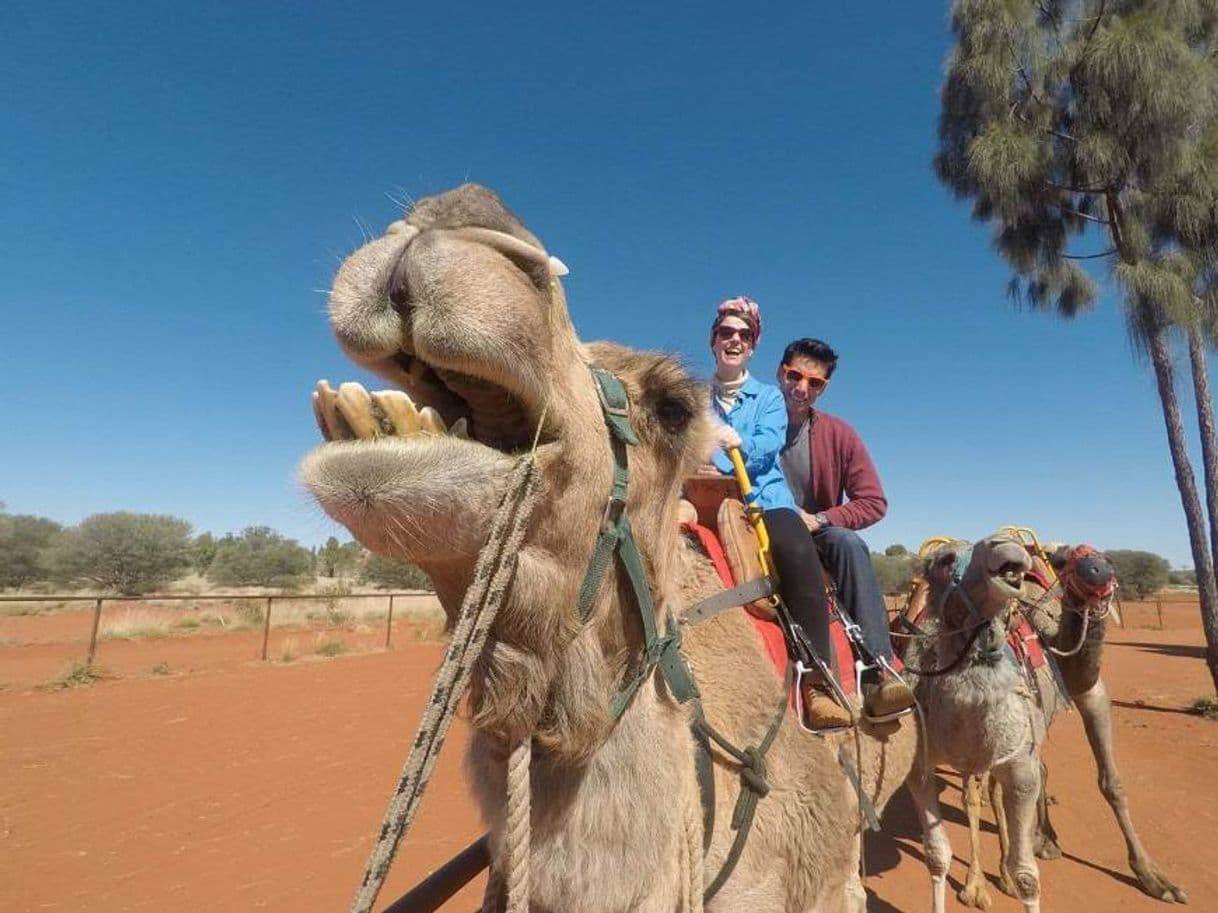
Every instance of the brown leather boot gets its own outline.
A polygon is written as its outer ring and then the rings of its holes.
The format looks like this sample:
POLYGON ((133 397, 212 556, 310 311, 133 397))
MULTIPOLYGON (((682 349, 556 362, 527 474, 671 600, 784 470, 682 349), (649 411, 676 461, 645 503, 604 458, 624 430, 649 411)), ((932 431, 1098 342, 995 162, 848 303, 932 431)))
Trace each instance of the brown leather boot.
POLYGON ((863 703, 864 713, 869 717, 875 719, 889 718, 912 708, 915 702, 911 689, 902 681, 885 672, 878 682, 863 683, 863 703))
POLYGON ((809 672, 804 675, 800 685, 803 710, 803 722, 806 727, 813 730, 819 730, 848 727, 852 725, 851 715, 838 701, 830 687, 819 672, 809 672))

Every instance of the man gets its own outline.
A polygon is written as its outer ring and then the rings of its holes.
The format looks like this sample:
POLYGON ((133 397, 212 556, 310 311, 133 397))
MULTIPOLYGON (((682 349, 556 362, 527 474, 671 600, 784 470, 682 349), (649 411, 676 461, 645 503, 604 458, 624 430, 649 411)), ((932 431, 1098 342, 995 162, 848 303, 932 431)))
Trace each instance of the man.
MULTIPOLYGON (((825 391, 837 365, 838 355, 822 340, 802 338, 787 345, 777 376, 787 411, 787 438, 778 459, 803 519, 814 540, 823 563, 835 581, 840 609, 860 626, 866 652, 891 664, 893 658, 886 609, 866 544, 856 532, 879 521, 887 511, 887 501, 869 453, 854 429, 842 419, 816 409, 814 404, 825 391)), ((913 695, 907 685, 885 672, 873 669, 863 676, 864 713, 872 717, 886 717, 913 706, 913 695)))
MULTIPOLYGON (((761 311, 753 300, 737 296, 718 305, 711 327, 710 346, 716 363, 712 386, 712 409, 721 424, 719 436, 723 448, 740 447, 754 490, 754 504, 762 509, 771 542, 771 551, 781 582, 783 599, 795 624, 799 625, 821 659, 830 658, 830 639, 824 581, 815 545, 804 526, 778 460, 788 423, 784 399, 780 391, 750 375, 747 368, 761 334, 761 311)), ((810 675, 802 683, 805 724, 816 730, 846 727, 852 722, 849 713, 828 695, 827 686, 810 675)), ((725 452, 715 452, 712 463, 719 472, 731 476, 733 469, 725 452)))

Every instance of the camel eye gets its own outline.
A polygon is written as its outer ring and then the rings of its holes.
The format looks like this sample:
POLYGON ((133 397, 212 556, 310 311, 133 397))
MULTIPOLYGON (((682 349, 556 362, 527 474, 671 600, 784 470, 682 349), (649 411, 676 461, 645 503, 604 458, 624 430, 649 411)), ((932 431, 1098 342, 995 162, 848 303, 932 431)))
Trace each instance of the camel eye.
POLYGON ((687 426, 692 418, 692 414, 687 405, 678 400, 670 398, 664 398, 658 404, 655 411, 656 416, 665 429, 671 433, 679 432, 687 426))

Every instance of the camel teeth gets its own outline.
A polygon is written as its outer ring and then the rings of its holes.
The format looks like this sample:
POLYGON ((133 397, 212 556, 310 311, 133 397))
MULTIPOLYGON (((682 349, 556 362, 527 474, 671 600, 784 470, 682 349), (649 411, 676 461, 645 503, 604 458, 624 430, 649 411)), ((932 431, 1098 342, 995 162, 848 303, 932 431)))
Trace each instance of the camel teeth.
POLYGON ((316 386, 315 412, 318 416, 319 425, 323 425, 323 435, 329 441, 351 439, 355 437, 354 432, 340 413, 337 407, 337 393, 331 387, 327 380, 319 380, 316 386))
POLYGON ((327 442, 331 439, 330 432, 325 420, 323 413, 320 394, 315 390, 311 397, 313 410, 316 422, 323 437, 327 442))
POLYGON ((370 440, 380 436, 380 430, 371 410, 372 400, 368 393, 361 384, 354 382, 341 383, 336 400, 337 409, 354 433, 357 438, 364 440, 370 440))
POLYGON ((419 412, 420 424, 422 432, 436 435, 444 435, 447 431, 444 421, 436 411, 430 407, 423 407, 419 412))
POLYGON ((468 420, 465 416, 456 420, 449 430, 449 434, 455 437, 466 440, 470 439, 468 427, 468 420))
POLYGON ((372 393, 372 398, 385 414, 399 436, 406 436, 416 433, 421 429, 418 411, 410 397, 402 391, 392 390, 385 390, 372 393))

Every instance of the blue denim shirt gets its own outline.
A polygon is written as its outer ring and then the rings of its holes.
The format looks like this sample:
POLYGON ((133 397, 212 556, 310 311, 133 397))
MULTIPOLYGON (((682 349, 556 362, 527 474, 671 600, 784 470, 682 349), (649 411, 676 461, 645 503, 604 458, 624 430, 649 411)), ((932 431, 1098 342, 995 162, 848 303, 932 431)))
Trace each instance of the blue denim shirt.
MULTIPOLYGON (((787 423, 787 414, 782 394, 776 387, 757 380, 750 375, 739 392, 730 412, 725 413, 712 393, 711 402, 715 414, 734 429, 741 438, 746 468, 757 496, 756 502, 762 509, 787 508, 795 509, 796 505, 778 460, 779 451, 785 442, 787 423)), ((712 457, 713 464, 724 474, 731 475, 733 471, 730 460, 722 450, 716 450, 712 457)))

